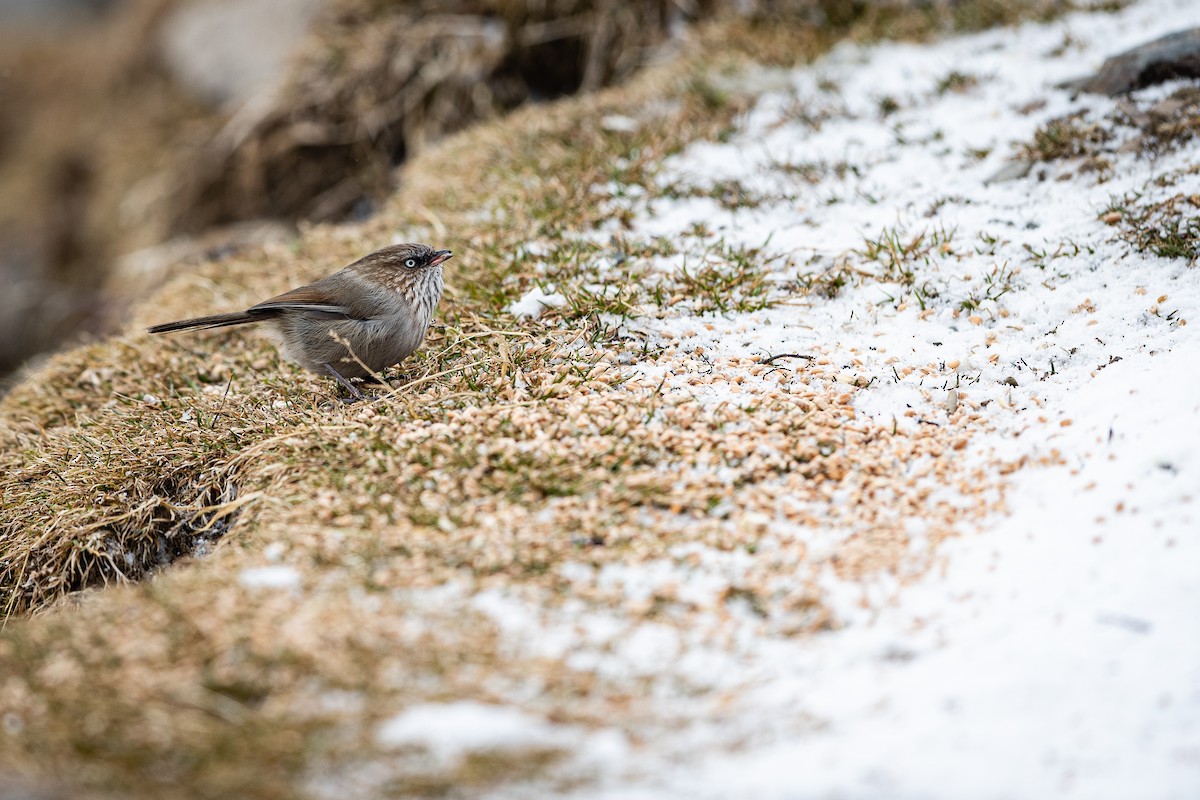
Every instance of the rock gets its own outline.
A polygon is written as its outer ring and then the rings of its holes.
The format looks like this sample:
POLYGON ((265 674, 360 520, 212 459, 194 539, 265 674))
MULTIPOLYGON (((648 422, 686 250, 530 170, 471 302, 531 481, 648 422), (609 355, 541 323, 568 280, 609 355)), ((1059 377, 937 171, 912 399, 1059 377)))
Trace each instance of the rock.
POLYGON ((993 174, 984 180, 984 185, 989 185, 1016 180, 1026 177, 1032 170, 1034 162, 1030 160, 1022 159, 1009 161, 993 174))
POLYGON ((1107 59, 1101 68, 1095 75, 1064 84, 1064 88, 1114 96, 1171 80, 1183 78, 1200 79, 1200 27, 1176 32, 1107 59))
POLYGON ((236 251, 286 242, 296 234, 293 227, 278 220, 250 220, 210 229, 200 235, 175 237, 165 242, 125 254, 114 261, 107 288, 119 299, 128 302, 144 297, 167 281, 181 266, 217 259, 236 251))
POLYGON ((89 21, 106 13, 114 4, 114 0, 0 0, 0 27, 8 29, 24 29, 47 28, 89 21))
POLYGON ((306 34, 314 15, 324 4, 324 0, 206 0, 179 6, 163 22, 158 35, 161 53, 174 78, 214 106, 227 110, 234 109, 275 88, 282 81, 293 52, 306 34))

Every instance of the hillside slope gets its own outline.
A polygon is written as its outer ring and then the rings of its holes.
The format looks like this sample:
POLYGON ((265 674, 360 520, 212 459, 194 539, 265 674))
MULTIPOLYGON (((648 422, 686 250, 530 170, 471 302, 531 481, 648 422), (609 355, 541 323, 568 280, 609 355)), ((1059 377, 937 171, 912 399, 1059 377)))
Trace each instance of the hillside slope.
MULTIPOLYGON (((1171 82, 1116 100, 1061 89, 1113 53, 1200 20, 1183 0, 1150 1, 920 44, 842 44, 807 67, 756 66, 716 45, 601 94, 529 109, 454 137, 412 162, 390 204, 362 226, 311 226, 293 242, 236 254, 178 277, 131 318, 126 334, 60 355, 1 401, 0 599, 10 617, 0 637, 0 764, 7 775, 52 794, 134 797, 733 797, 1191 796, 1199 789, 1195 557, 1200 556, 1194 326, 1200 300, 1196 84, 1171 82), (369 404, 342 404, 329 383, 281 361, 264 337, 237 331, 164 339, 140 333, 150 322, 244 307, 396 240, 453 248, 439 320, 424 347, 369 404)), ((822 40, 797 32, 789 42, 817 56, 822 40)))

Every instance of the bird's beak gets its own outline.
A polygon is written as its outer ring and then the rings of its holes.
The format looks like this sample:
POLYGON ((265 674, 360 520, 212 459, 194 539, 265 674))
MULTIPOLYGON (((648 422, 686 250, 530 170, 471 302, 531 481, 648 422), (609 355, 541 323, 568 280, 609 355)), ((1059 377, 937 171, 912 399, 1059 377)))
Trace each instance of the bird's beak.
POLYGON ((452 257, 452 252, 449 250, 443 250, 439 251, 435 251, 429 263, 432 266, 436 266, 441 264, 445 261, 452 257))

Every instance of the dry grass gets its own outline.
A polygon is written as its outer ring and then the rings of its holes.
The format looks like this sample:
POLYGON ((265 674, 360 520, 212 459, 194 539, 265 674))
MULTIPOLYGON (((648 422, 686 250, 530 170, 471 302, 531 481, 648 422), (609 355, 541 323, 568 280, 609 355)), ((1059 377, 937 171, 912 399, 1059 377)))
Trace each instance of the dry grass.
MULTIPOLYGON (((710 250, 705 269, 646 284, 646 260, 672 242, 579 243, 605 219, 593 187, 615 181, 658 192, 654 165, 692 140, 721 135, 748 100, 731 90, 713 91, 712 75, 738 65, 737 49, 711 30, 695 53, 617 90, 522 112, 446 141, 413 163, 384 211, 360 227, 311 227, 294 243, 211 263, 176 279, 138 311, 124 335, 55 357, 0 402, 0 594, 10 618, 0 638, 0 764, 34 782, 69 774, 71 790, 126 797, 458 796, 530 779, 558 789, 585 780, 562 748, 439 766, 383 749, 373 736, 379 722, 417 702, 463 699, 522 703, 554 722, 620 727, 634 741, 660 735, 675 723, 646 699, 662 691, 700 693, 683 679, 611 673, 513 647, 496 618, 480 611, 480 594, 498 588, 535 608, 535 625, 554 625, 563 609, 722 640, 746 610, 772 636, 799 636, 837 624, 812 578, 826 568, 855 579, 895 570, 909 543, 902 520, 915 514, 928 521, 931 544, 1002 501, 995 478, 954 459, 980 421, 964 401, 944 423, 905 433, 856 421, 852 395, 871 379, 827 360, 714 361, 682 338, 654 343, 613 323, 634 310, 719 325, 722 296, 740 292, 747 312, 779 300, 756 281, 769 266, 763 254, 710 250), (454 247, 446 296, 430 339, 374 403, 343 406, 327 382, 280 361, 264 340, 235 331, 157 340, 139 332, 145 323, 247 304, 331 269, 396 236, 454 247), (704 608, 669 584, 633 599, 616 584, 570 582, 565 567, 688 562, 692 545, 753 556, 745 577, 704 608), (572 302, 537 321, 516 321, 503 309, 538 281, 553 280, 572 302), (273 563, 296 569, 298 584, 274 591, 240 579, 246 569, 273 563), (840 523, 858 532, 829 553, 809 554, 803 531, 840 523), (934 488, 969 484, 976 501, 964 507, 935 502, 934 488), (603 117, 637 114, 636 132, 605 131, 603 117), (671 391, 634 367, 690 377, 671 391), (782 544, 767 554, 758 550, 768 526, 782 544), (628 288, 626 294, 589 290, 598 280, 628 288), (188 555, 199 540, 211 554, 188 555)), ((780 30, 764 44, 814 56, 826 42, 811 32, 780 30)))
MULTIPOLYGON (((1104 219, 1118 226, 1119 236, 1139 252, 1148 252, 1164 258, 1180 258, 1194 265, 1200 258, 1200 196, 1177 193, 1156 201, 1136 195, 1114 198, 1105 214, 1104 219)), ((1170 176, 1166 176, 1166 185, 1170 185, 1170 176)))
POLYGON ((1101 118, 1091 118, 1082 113, 1075 113, 1051 120, 1035 132, 1031 141, 1018 146, 1018 157, 1029 162, 1062 162, 1061 169, 1095 174, 1097 181, 1105 181, 1112 173, 1112 157, 1119 153, 1135 153, 1150 159, 1183 146, 1200 132, 1200 90, 1185 86, 1165 98, 1155 100, 1133 95, 1122 98, 1115 110, 1101 118))
POLYGON ((440 0, 341 0, 324 10, 315 35, 299 55, 274 106, 219 136, 185 168, 173 221, 175 229, 192 230, 227 220, 274 216, 319 220, 344 219, 367 200, 374 201, 394 190, 394 167, 435 141, 478 120, 491 118, 532 100, 546 100, 621 82, 641 67, 649 51, 668 37, 668 17, 663 0, 629 0, 619 3, 573 0, 544 2, 467 0, 449 6, 440 0))

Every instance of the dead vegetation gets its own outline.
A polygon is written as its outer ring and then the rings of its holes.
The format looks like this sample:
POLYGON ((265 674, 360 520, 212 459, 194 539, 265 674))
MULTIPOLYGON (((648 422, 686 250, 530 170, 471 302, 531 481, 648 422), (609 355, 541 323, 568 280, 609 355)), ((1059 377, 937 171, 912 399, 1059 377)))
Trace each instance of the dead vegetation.
POLYGON ((475 121, 491 118, 531 100, 545 100, 602 87, 629 77, 668 36, 668 3, 658 0, 613 4, 582 0, 560 0, 551 3, 414 1, 386 3, 343 0, 329 11, 274 104, 256 118, 235 119, 186 176, 185 199, 175 209, 174 229, 194 230, 230 220, 269 216, 322 220, 342 218, 366 200, 376 201, 392 189, 393 168, 432 142, 475 121))
MULTIPOLYGON (((1031 162, 1060 162, 1060 169, 1093 173, 1101 183, 1112 173, 1114 159, 1125 153, 1151 159, 1186 146, 1200 133, 1200 88, 1185 85, 1159 97, 1152 92, 1133 93, 1120 99, 1114 112, 1102 119, 1089 119, 1085 114, 1077 113, 1053 120, 1036 131, 1031 141, 1020 146, 1021 157, 1031 162)), ((1182 177, 1176 172, 1161 175, 1142 192, 1113 198, 1103 215, 1106 222, 1118 226, 1121 237, 1139 252, 1147 252, 1165 258, 1180 258, 1194 264, 1200 254, 1200 219, 1197 210, 1199 201, 1196 196, 1164 193, 1182 177)))
POLYGON ((1133 153, 1149 158, 1178 149, 1195 137, 1200 130, 1200 90, 1193 87, 1181 87, 1165 97, 1156 97, 1152 94, 1128 95, 1120 100, 1116 110, 1103 119, 1092 119, 1083 113, 1073 113, 1052 120, 1035 132, 1031 141, 1018 146, 1019 158, 1032 163, 1063 162, 1083 172, 1095 173, 1102 182, 1111 171, 1113 158, 1118 154, 1133 153))
POLYGON ((1136 195, 1113 199, 1104 218, 1119 228, 1121 237, 1139 252, 1148 252, 1161 257, 1183 259, 1194 265, 1200 258, 1200 196, 1177 193, 1160 200, 1153 200, 1136 195))

